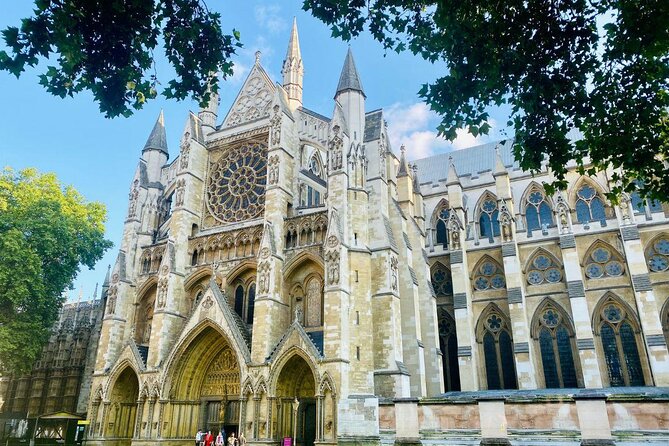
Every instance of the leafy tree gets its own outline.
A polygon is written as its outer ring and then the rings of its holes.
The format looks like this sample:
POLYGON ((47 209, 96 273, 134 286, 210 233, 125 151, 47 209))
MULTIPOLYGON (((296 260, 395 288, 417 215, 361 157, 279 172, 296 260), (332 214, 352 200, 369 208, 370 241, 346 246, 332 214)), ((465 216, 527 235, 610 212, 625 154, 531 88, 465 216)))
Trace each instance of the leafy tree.
POLYGON ((305 0, 304 8, 330 26, 333 36, 349 40, 367 28, 386 50, 409 51, 433 62, 444 61, 449 73, 420 89, 419 95, 443 118, 438 131, 453 141, 459 128, 466 128, 473 136, 489 133, 487 107, 508 105, 512 116, 508 124, 515 132, 514 154, 523 169, 537 171, 546 157, 557 180, 548 189, 566 186, 567 162, 575 159, 581 171, 589 174, 612 167, 613 200, 624 190, 630 191, 642 183, 642 192, 666 201, 669 196, 669 87, 669 3, 665 0, 446 0, 436 1, 402 0, 305 0), (584 136, 577 142, 566 137, 574 129, 584 136))
POLYGON ((21 372, 29 369, 38 356, 49 335, 49 330, 56 320, 63 301, 62 292, 70 287, 81 265, 92 268, 112 243, 104 238, 104 222, 106 218, 106 211, 102 203, 88 202, 72 187, 62 187, 53 173, 41 175, 34 169, 23 170, 19 173, 6 169, 0 173, 0 367, 2 371, 21 372))
POLYGON ((210 75, 217 72, 225 78, 233 73, 231 57, 239 45, 239 33, 223 34, 220 22, 220 14, 209 11, 202 0, 35 0, 34 16, 22 20, 20 28, 9 27, 1 32, 11 54, 0 50, 0 69, 8 71, 19 77, 27 66, 37 66, 42 58, 52 63, 40 77, 40 83, 52 94, 63 97, 87 90, 91 91, 101 110, 108 117, 132 115, 134 109, 141 109, 146 100, 156 98, 159 81, 155 73, 155 52, 162 34, 166 58, 176 71, 176 78, 168 81, 162 93, 169 98, 183 99, 190 96, 206 105, 211 92, 218 92, 218 77, 210 75))

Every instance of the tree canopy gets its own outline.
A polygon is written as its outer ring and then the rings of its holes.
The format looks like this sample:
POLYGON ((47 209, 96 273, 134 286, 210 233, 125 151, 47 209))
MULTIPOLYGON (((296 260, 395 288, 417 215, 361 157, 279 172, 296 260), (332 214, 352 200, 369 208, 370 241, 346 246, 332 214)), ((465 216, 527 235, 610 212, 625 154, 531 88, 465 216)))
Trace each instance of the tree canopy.
POLYGON ((37 66, 43 58, 49 62, 39 81, 53 95, 64 97, 86 90, 91 91, 101 110, 107 117, 128 116, 136 109, 140 109, 146 101, 157 96, 160 83, 155 71, 155 55, 161 35, 166 58, 175 71, 176 77, 167 82, 162 92, 168 98, 183 99, 190 96, 204 104, 208 102, 210 94, 218 91, 218 74, 224 78, 232 74, 233 66, 230 59, 239 45, 239 32, 223 33, 220 22, 220 14, 208 10, 206 4, 200 0, 35 0, 34 16, 22 20, 20 27, 9 27, 1 32, 10 53, 0 50, 0 68, 20 76, 27 66, 37 66))
POLYGON ((63 291, 71 286, 81 264, 92 268, 112 243, 104 238, 105 206, 96 202, 87 202, 73 187, 62 187, 54 174, 41 175, 32 168, 18 172, 7 169, 0 173, 0 371, 20 372, 29 370, 40 353, 63 302, 63 291))
POLYGON ((524 170, 537 171, 546 157, 556 180, 552 186, 564 187, 568 161, 576 160, 582 172, 591 173, 612 167, 612 198, 640 186, 642 193, 667 201, 669 194, 669 116, 669 2, 661 0, 507 0, 502 2, 481 0, 445 0, 437 1, 403 0, 305 0, 303 7, 331 27, 333 36, 348 40, 368 29, 386 50, 409 51, 431 61, 444 61, 449 72, 422 88, 419 94, 442 119, 439 132, 453 141, 457 129, 467 128, 472 135, 487 134, 490 128, 488 110, 490 105, 511 107, 511 120, 506 124, 514 129, 514 155, 524 170), (570 132, 581 133, 581 139, 569 138, 570 132))

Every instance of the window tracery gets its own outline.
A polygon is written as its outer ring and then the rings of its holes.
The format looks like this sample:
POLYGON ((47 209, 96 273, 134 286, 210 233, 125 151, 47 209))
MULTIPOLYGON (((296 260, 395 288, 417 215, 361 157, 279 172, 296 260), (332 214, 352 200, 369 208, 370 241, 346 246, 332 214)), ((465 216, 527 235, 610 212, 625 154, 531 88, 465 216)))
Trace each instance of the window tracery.
POLYGON ((540 250, 532 257, 528 263, 526 278, 527 282, 531 285, 537 285, 549 283, 557 283, 561 281, 563 277, 560 265, 547 252, 540 250))
POLYGON ((501 268, 496 262, 487 257, 484 261, 480 262, 475 271, 474 277, 473 278, 474 288, 479 291, 483 291, 493 289, 501 289, 505 288, 506 284, 503 270, 501 268))
POLYGON ((440 348, 442 352, 442 364, 444 376, 445 391, 458 391, 461 389, 458 363, 456 330, 455 321, 446 309, 442 307, 439 311, 439 318, 438 323, 440 342, 440 348))
POLYGON ((647 264, 651 272, 660 272, 669 270, 669 238, 664 237, 654 241, 647 250, 647 264))
POLYGON ((544 226, 548 227, 554 225, 552 211, 547 199, 544 191, 537 186, 533 186, 526 198, 526 203, 525 216, 528 233, 530 233, 534 230, 540 230, 544 226))
POLYGON ((443 206, 438 210, 435 228, 436 244, 441 244, 446 249, 448 245, 448 230, 447 230, 450 213, 449 209, 445 205, 441 205, 443 206))
POLYGON ((645 385, 639 350, 639 335, 638 324, 634 315, 629 313, 628 309, 614 297, 608 295, 598 307, 596 326, 599 335, 607 369, 610 387, 623 386, 641 386, 645 385))
POLYGON ((256 289, 255 281, 247 284, 239 283, 234 287, 234 310, 242 319, 242 320, 248 324, 253 324, 254 309, 255 305, 256 289))
POLYGON ((575 351, 572 327, 563 311, 550 301, 536 312, 534 324, 534 336, 539 345, 546 388, 562 388, 577 387, 578 383, 576 373, 574 353, 575 351))
POLYGON ((207 205, 212 215, 222 222, 236 222, 260 217, 264 211, 265 189, 267 178, 267 147, 261 142, 256 141, 244 143, 227 151, 215 162, 211 165, 209 179, 207 186, 207 205))
POLYGON ((446 267, 440 263, 437 263, 432 270, 432 285, 434 289, 437 296, 449 296, 453 294, 453 287, 452 282, 451 271, 446 267))
POLYGON ((500 227, 498 205, 496 199, 492 195, 488 193, 479 206, 479 229, 481 238, 487 237, 491 243, 494 237, 500 236, 500 227))
POLYGON ((577 190, 575 208, 577 219, 579 223, 588 223, 594 221, 600 221, 604 226, 606 221, 606 215, 604 203, 595 188, 588 184, 585 184, 577 190))
POLYGON ((621 256, 616 253, 610 248, 601 244, 595 247, 586 257, 584 268, 586 276, 589 278, 594 279, 606 277, 617 277, 622 276, 625 272, 625 270, 621 256))
POLYGON ((488 390, 507 389, 513 389, 517 388, 511 331, 509 321, 495 305, 491 303, 479 318, 479 341, 483 348, 487 387, 488 390))

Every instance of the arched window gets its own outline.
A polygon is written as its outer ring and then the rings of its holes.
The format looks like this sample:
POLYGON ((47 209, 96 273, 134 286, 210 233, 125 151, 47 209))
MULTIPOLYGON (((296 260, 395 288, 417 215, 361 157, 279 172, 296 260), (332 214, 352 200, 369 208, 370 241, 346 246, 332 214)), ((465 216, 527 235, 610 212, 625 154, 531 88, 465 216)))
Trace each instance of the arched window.
POLYGON ((241 317, 243 317, 244 294, 244 289, 242 285, 241 284, 236 287, 235 292, 234 309, 237 314, 241 317))
POLYGON ((483 349, 485 367, 487 384, 487 389, 491 390, 502 389, 513 389, 517 388, 513 350, 512 337, 510 331, 510 325, 507 319, 495 305, 491 304, 483 313, 479 320, 479 341, 482 345, 483 349))
POLYGON ((320 178, 324 177, 323 176, 323 172, 322 165, 316 154, 314 154, 311 158, 309 162, 308 169, 312 174, 320 178))
POLYGON ((553 256, 548 253, 543 249, 539 249, 531 258, 528 263, 526 276, 527 282, 531 285, 537 285, 551 283, 556 283, 561 281, 563 276, 560 265, 554 260, 553 256))
POLYGON ((647 250, 646 255, 648 267, 652 272, 660 272, 669 270, 669 238, 664 237, 653 242, 647 250))
POLYGON ((628 307, 609 294, 598 307, 598 311, 595 313, 596 321, 596 329, 599 335, 607 369, 610 386, 644 386, 645 382, 639 353, 640 349, 638 324, 634 315, 630 313, 628 307))
POLYGON ((435 230, 436 234, 436 244, 441 244, 445 249, 448 245, 448 237, 447 224, 449 216, 449 209, 442 207, 439 211, 437 215, 436 225, 435 230))
MULTIPOLYGON (((633 211, 637 214, 641 214, 645 213, 646 207, 649 207, 650 212, 657 212, 662 211, 662 206, 660 201, 654 199, 650 200, 648 199, 642 198, 637 190, 636 190, 630 194, 631 203, 633 208, 633 211)), ((643 187, 643 183, 634 180, 634 184, 639 188, 643 187)))
POLYGON ((191 265, 194 266, 198 264, 198 251, 196 250, 195 249, 192 255, 191 261, 191 265))
POLYGON ((493 289, 503 289, 506 285, 504 273, 499 264, 486 255, 479 263, 475 269, 473 278, 474 288, 479 291, 483 291, 493 289))
POLYGON ((437 263, 432 269, 431 278, 432 284, 434 289, 437 296, 449 296, 453 294, 452 278, 450 270, 440 263, 437 263))
POLYGON ((544 191, 537 186, 533 186, 526 198, 526 205, 525 214, 528 234, 531 234, 533 230, 539 230, 544 226, 548 227, 553 225, 553 217, 551 208, 547 201, 544 191))
POLYGON ((576 351, 574 344, 574 332, 564 312, 550 300, 536 311, 533 323, 533 334, 538 343, 541 356, 546 388, 572 388, 578 386, 575 364, 574 352, 576 351))
POLYGON ((575 205, 575 207, 578 223, 588 223, 594 221, 600 221, 602 225, 606 225, 606 216, 604 204, 597 192, 592 186, 585 184, 579 188, 576 194, 577 198, 575 205))
POLYGON ((460 379, 458 363, 457 348, 457 339, 456 335, 455 322, 446 309, 440 308, 439 313, 438 328, 439 326, 440 347, 442 354, 442 364, 444 377, 445 391, 458 391, 461 389, 460 384, 460 379))
POLYGON ((249 287, 247 297, 247 311, 246 324, 253 324, 254 311, 255 301, 256 287, 254 282, 249 287))
POLYGON ((600 243, 593 246, 587 254, 584 263, 585 274, 588 278, 593 279, 608 277, 618 277, 623 275, 625 271, 623 260, 621 256, 611 247, 602 243, 600 243))
POLYGON ((143 256, 142 265, 142 274, 146 274, 150 272, 151 268, 151 259, 149 254, 148 253, 143 256))
POLYGON ((304 318, 306 327, 320 327, 322 323, 323 287, 322 282, 318 277, 312 277, 306 284, 306 314, 304 318))
POLYGON ((480 216, 479 217, 479 225, 480 235, 482 238, 487 237, 492 243, 493 238, 500 235, 499 213, 497 203, 498 202, 489 193, 482 202, 479 209, 480 216))

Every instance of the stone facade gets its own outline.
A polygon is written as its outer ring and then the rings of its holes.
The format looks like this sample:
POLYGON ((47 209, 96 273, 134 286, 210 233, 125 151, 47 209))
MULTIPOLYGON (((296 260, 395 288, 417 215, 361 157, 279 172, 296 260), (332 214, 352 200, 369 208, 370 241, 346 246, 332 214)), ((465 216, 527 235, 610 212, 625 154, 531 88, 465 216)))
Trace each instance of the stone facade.
MULTIPOLYGON (((90 444, 187 444, 199 428, 241 433, 253 444, 278 444, 285 437, 296 437, 299 446, 342 443, 416 442, 431 438, 431 433, 457 429, 470 441, 507 441, 513 431, 539 415, 549 438, 552 430, 570 431, 567 440, 610 440, 623 410, 642 414, 669 407, 659 396, 629 398, 626 403, 606 400, 616 389, 589 399, 560 389, 669 385, 669 358, 666 341, 669 252, 669 208, 630 197, 619 207, 606 202, 607 174, 589 179, 570 172, 570 189, 553 197, 546 196, 540 183, 551 175, 549 171, 532 176, 514 166, 510 144, 491 144, 408 163, 403 147, 398 158, 391 149, 382 109, 365 112, 365 92, 349 50, 329 118, 302 107, 303 64, 295 25, 282 71, 283 85, 273 84, 257 58, 237 98, 219 126, 217 97, 208 107, 187 117, 177 157, 169 163, 162 113, 145 145, 130 189, 128 214, 117 260, 105 292, 107 299, 88 410, 90 444), (522 406, 524 392, 557 387, 529 405, 522 406), (494 388, 506 393, 493 397, 494 388)), ((666 422, 629 424, 630 433, 649 429, 666 433, 666 422)))

